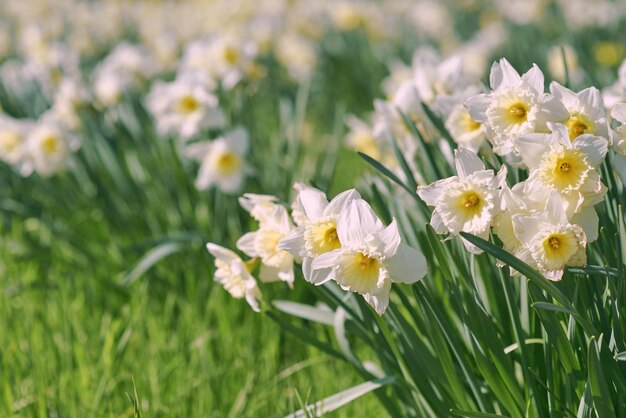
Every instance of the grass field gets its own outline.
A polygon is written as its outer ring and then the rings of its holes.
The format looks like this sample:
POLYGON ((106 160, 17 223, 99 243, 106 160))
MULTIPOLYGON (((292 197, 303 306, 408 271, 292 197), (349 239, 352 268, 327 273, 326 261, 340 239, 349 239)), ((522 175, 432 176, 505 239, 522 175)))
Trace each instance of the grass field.
POLYGON ((0 10, 0 417, 74 418, 93 417, 328 417, 617 418, 626 415, 626 328, 624 321, 626 134, 626 6, 608 0, 448 1, 290 0, 88 1, 2 0, 0 10), (235 259, 207 253, 207 242, 235 251, 235 259), (243 193, 270 195, 247 208, 243 193), (334 196, 350 197, 332 206, 334 196))

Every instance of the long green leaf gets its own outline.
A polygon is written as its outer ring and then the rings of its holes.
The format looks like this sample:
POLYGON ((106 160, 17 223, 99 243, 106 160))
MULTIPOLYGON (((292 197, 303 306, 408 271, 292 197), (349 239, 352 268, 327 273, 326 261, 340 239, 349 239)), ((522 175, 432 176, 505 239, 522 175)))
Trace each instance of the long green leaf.
POLYGON ((306 407, 286 416, 285 418, 301 418, 311 416, 320 416, 323 414, 331 412, 347 404, 360 397, 385 385, 393 383, 396 377, 388 376, 383 378, 370 381, 358 385, 325 398, 312 405, 306 407))

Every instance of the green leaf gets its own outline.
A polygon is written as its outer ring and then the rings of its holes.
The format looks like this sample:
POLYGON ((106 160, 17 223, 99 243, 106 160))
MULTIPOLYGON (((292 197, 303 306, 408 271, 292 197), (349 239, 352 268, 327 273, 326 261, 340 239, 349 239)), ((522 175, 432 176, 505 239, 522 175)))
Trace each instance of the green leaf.
POLYGON ((598 349, 598 344, 595 338, 592 337, 589 344, 588 361, 588 381, 594 405, 599 417, 606 418, 612 418, 616 417, 610 395, 610 392, 602 366, 598 349))
POLYGON ((463 411, 452 409, 451 408, 450 413, 453 415, 470 418, 510 418, 506 416, 490 413, 481 412, 467 411, 463 411))
POLYGON ((132 270, 123 277, 123 285, 128 286, 139 278, 148 270, 164 258, 181 250, 182 246, 181 244, 172 242, 166 242, 155 247, 146 253, 132 270))
POLYGON ((547 302, 536 302, 531 305, 531 306, 536 309, 541 309, 551 311, 562 312, 571 315, 575 315, 577 314, 573 312, 568 309, 561 306, 557 305, 547 302))
POLYGON ((390 170, 382 164, 373 158, 361 152, 357 152, 358 155, 378 171, 403 188, 409 193, 416 194, 416 190, 412 190, 406 185, 390 170))
POLYGON ((584 267, 566 267, 566 271, 570 273, 578 274, 595 275, 616 277, 620 277, 617 269, 612 267, 596 266, 586 266, 584 267))
POLYGON ((333 325, 334 317, 334 312, 328 309, 322 309, 309 305, 283 300, 277 300, 272 303, 277 309, 290 315, 326 325, 333 325))
POLYGON ((391 376, 366 382, 343 391, 339 392, 313 404, 284 417, 287 418, 299 418, 311 416, 320 416, 323 414, 331 412, 366 394, 383 386, 394 382, 395 377, 391 376))
POLYGON ((593 336, 598 334, 593 325, 588 321, 582 317, 564 294, 552 283, 546 279, 529 265, 510 253, 488 241, 474 235, 464 232, 460 232, 460 235, 474 245, 488 253, 519 272, 525 276, 534 284, 549 294, 555 299, 564 307, 571 311, 573 315, 589 335, 593 336))
POLYGON ((626 351, 619 353, 613 358, 618 361, 626 361, 626 351))

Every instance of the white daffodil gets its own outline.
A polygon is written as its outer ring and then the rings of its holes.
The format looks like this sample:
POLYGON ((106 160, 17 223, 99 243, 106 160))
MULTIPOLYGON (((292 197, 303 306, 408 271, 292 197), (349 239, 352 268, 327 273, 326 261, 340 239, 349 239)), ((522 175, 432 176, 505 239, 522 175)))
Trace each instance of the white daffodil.
POLYGON ((439 97, 436 102, 438 110, 444 115, 446 128, 456 143, 462 147, 468 148, 477 153, 480 148, 485 142, 486 138, 485 134, 485 130, 482 124, 472 118, 464 104, 465 100, 479 93, 481 88, 474 86, 470 86, 465 89, 444 97, 439 97))
POLYGON ((238 299, 245 298, 250 307, 256 312, 260 312, 259 303, 262 298, 261 293, 254 278, 248 270, 245 262, 235 253, 228 249, 212 243, 207 243, 206 247, 209 252, 215 259, 215 263, 216 269, 214 278, 216 282, 220 283, 234 298, 238 299))
POLYGON ((152 88, 146 99, 147 106, 155 119, 157 132, 161 135, 174 135, 186 140, 195 136, 204 129, 222 128, 225 123, 225 116, 219 106, 218 98, 210 93, 208 84, 202 77, 191 74, 186 74, 179 77, 172 83, 156 82, 152 88))
POLYGON ((26 153, 26 143, 29 132, 33 125, 33 121, 26 121, 15 119, 5 115, 0 115, 0 160, 12 165, 20 165, 24 162, 24 158, 26 153))
POLYGON ((624 60, 620 66, 618 70, 618 78, 614 84, 602 90, 602 92, 605 106, 609 109, 613 108, 616 104, 621 103, 626 101, 626 60, 624 60))
POLYGON ((196 40, 190 43, 185 50, 179 70, 179 74, 191 72, 196 73, 220 83, 224 89, 231 90, 242 80, 248 67, 253 64, 253 60, 256 55, 256 48, 253 43, 226 36, 212 36, 210 37, 196 40))
POLYGON ((557 281, 562 278, 563 270, 566 265, 581 266, 586 264, 586 249, 587 239, 584 231, 579 225, 571 224, 563 208, 563 204, 559 194, 553 191, 549 195, 546 210, 528 215, 519 214, 513 216, 513 226, 515 235, 522 245, 516 256, 531 265, 544 275, 547 279, 557 281))
POLYGON ((126 42, 122 42, 95 68, 93 75, 93 87, 96 98, 101 105, 106 106, 114 106, 119 102, 125 92, 131 89, 136 88, 156 72, 156 67, 154 62, 147 51, 141 46, 130 44, 126 42))
POLYGON ((588 88, 576 93, 562 86, 556 82, 550 84, 550 92, 563 103, 569 113, 569 119, 564 123, 568 130, 570 140, 574 141, 579 136, 583 134, 589 134, 603 137, 609 140, 608 125, 602 97, 600 92, 597 88, 593 87, 588 88))
POLYGON ((195 184, 199 190, 204 190, 216 184, 219 189, 227 193, 237 193, 241 188, 245 177, 249 170, 245 157, 248 150, 248 134, 244 128, 239 127, 214 140, 198 142, 188 145, 184 151, 186 156, 200 162, 200 169, 195 184))
POLYGON ((473 96, 466 101, 466 105, 472 118, 485 126, 487 138, 493 145, 494 151, 498 154, 506 157, 510 162, 515 164, 521 162, 513 145, 514 140, 522 135, 535 132, 545 132, 549 121, 564 121, 568 119, 569 115, 562 103, 552 95, 544 93, 544 77, 539 68, 535 65, 527 72, 521 76, 509 63, 505 58, 493 64, 490 76, 491 93, 473 96))
POLYGON ((341 211, 335 232, 342 247, 317 256, 312 263, 312 269, 328 272, 327 280, 335 280, 343 289, 363 295, 365 299, 379 314, 383 314, 388 305, 392 282, 401 283, 414 283, 423 277, 427 270, 426 260, 421 252, 402 243, 395 220, 387 227, 379 220, 368 203, 361 199, 354 199, 341 211))
POLYGON ((355 116, 349 116, 346 121, 349 128, 349 131, 346 137, 346 141, 348 146, 356 151, 363 153, 379 161, 382 161, 384 144, 381 140, 374 135, 372 127, 367 122, 360 119, 355 116))
POLYGON ((341 244, 337 231, 337 223, 341 212, 351 201, 360 197, 359 193, 352 189, 339 194, 329 203, 324 193, 314 188, 301 185, 296 200, 304 215, 305 221, 299 224, 297 228, 292 231, 279 243, 279 247, 302 259, 302 268, 305 279, 313 284, 320 284, 326 281, 331 269, 323 269, 313 270, 312 263, 317 256, 340 248, 341 244))
POLYGON ((422 101, 438 110, 437 105, 437 99, 444 98, 461 90, 467 87, 469 79, 463 70, 463 62, 461 56, 453 55, 447 58, 443 59, 430 47, 419 49, 414 56, 412 65, 414 70, 415 78, 415 84, 418 94, 422 101))
POLYGON ((79 109, 87 104, 91 102, 91 96, 87 88, 79 78, 65 78, 61 83, 58 90, 55 95, 54 102, 51 111, 63 126, 68 129, 75 131, 81 128, 82 124, 79 113, 79 109))
POLYGON ((618 103, 612 108, 611 115, 612 119, 620 123, 618 127, 614 128, 611 133, 612 137, 613 148, 615 152, 614 158, 615 160, 614 168, 618 174, 623 184, 626 184, 626 103, 618 103))
POLYGON ((313 72, 317 64, 318 58, 315 43, 301 36, 289 33, 285 33, 278 38, 275 50, 276 59, 287 71, 290 77, 299 82, 303 83, 310 79, 313 72))
POLYGON ((290 218, 285 207, 278 205, 274 205, 271 209, 261 206, 254 208, 259 214, 260 223, 258 230, 244 234, 237 242, 237 247, 248 256, 253 257, 259 257, 261 261, 260 274, 260 279, 265 282, 278 281, 278 280, 287 282, 291 288, 294 280, 293 265, 294 260, 292 255, 279 247, 279 242, 288 235, 293 228, 290 218))
POLYGON ((278 198, 272 195, 266 195, 250 193, 246 193, 238 199, 240 206, 246 210, 256 221, 263 222, 263 218, 266 214, 271 213, 276 206, 279 206, 278 202, 278 198))
MULTIPOLYGON (((420 197, 426 204, 435 208, 432 215, 430 223, 438 234, 449 233, 451 237, 457 235, 461 232, 465 232, 485 238, 489 235, 490 227, 496 214, 500 211, 500 187, 505 182, 506 170, 504 165, 496 177, 493 170, 486 170, 483 163, 476 154, 465 148, 459 148, 455 153, 456 176, 434 182, 430 185, 418 187, 417 192, 420 197)), ((483 252, 463 238, 463 243, 468 251, 477 254, 483 252)))
POLYGON ((514 215, 523 214, 529 214, 533 212, 534 206, 534 201, 527 200, 523 193, 523 183, 518 183, 513 188, 509 188, 506 184, 502 184, 501 201, 501 210, 494 218, 492 227, 494 232, 502 242, 506 250, 515 254, 523 244, 517 238, 514 232, 512 219, 514 215))
POLYGON ((67 168, 71 160, 71 155, 79 146, 78 140, 70 133, 61 127, 60 124, 48 118, 44 115, 30 131, 25 146, 25 155, 24 172, 35 171, 42 176, 47 177, 62 171, 67 168))
POLYGON ((524 193, 529 199, 539 202, 546 202, 552 190, 556 190, 562 198, 563 208, 571 221, 584 227, 590 242, 597 237, 598 218, 593 206, 603 200, 607 189, 602 183, 597 168, 605 158, 608 148, 608 141, 604 138, 587 134, 580 135, 572 143, 567 127, 559 124, 550 124, 552 134, 532 134, 520 137, 515 143, 517 151, 530 171, 529 177, 524 184, 524 193))

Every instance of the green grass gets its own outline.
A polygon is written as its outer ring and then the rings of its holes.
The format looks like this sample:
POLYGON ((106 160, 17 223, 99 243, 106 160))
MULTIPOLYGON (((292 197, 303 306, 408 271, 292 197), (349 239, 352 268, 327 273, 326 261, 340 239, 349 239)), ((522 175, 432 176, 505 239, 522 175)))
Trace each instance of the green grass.
MULTIPOLYGON (((133 394, 133 379, 145 417, 238 417, 281 416, 301 407, 298 398, 316 400, 361 382, 350 366, 306 346, 295 338, 284 334, 277 325, 262 315, 254 315, 245 304, 234 300, 220 287, 212 283, 209 258, 198 245, 160 264, 125 289, 111 278, 117 266, 104 251, 97 263, 81 266, 66 261, 61 254, 67 249, 63 243, 51 243, 47 263, 35 262, 27 256, 15 257, 23 237, 16 234, 4 238, 0 290, 0 355, 1 363, 0 416, 38 417, 59 416, 73 417, 96 416, 119 417, 132 416, 132 407, 125 393, 133 394)), ((368 414, 384 415, 375 398, 370 395, 330 416, 344 417, 368 414)), ((300 285, 297 290, 301 298, 308 298, 300 285)), ((33 237, 40 231, 21 232, 33 237)))

